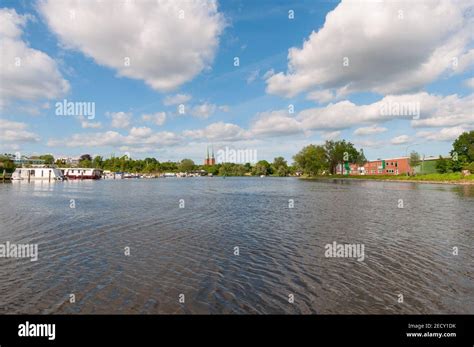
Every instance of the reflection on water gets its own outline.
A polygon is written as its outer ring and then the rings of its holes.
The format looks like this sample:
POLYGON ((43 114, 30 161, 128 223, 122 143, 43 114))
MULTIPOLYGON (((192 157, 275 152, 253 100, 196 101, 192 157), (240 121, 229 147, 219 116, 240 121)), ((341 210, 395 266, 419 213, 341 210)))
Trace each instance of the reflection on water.
POLYGON ((0 258, 0 313, 474 313, 474 186, 338 180, 310 181, 288 178, 215 178, 48 182, 18 182, 0 185, 0 243, 38 243, 39 259, 35 263, 25 259, 0 258), (353 258, 325 258, 325 244, 334 243, 356 243, 365 245, 365 258, 362 263, 353 258), (76 294, 76 304, 69 303, 69 294, 76 294), (398 294, 403 294, 404 304, 397 303, 398 294), (289 294, 294 294, 295 303, 288 302, 289 294), (179 294, 184 294, 185 303, 179 303, 179 294), (125 246, 130 248, 130 256, 124 255, 125 246), (458 247, 459 255, 453 256, 453 247, 458 247), (294 208, 289 208, 289 199, 294 200, 294 208), (179 208, 180 199, 184 200, 184 208, 179 208), (401 199, 404 208, 397 208, 401 199))
POLYGON ((455 191, 461 196, 466 197, 474 197, 474 185, 459 185, 461 186, 456 186, 455 189, 452 190, 455 191))

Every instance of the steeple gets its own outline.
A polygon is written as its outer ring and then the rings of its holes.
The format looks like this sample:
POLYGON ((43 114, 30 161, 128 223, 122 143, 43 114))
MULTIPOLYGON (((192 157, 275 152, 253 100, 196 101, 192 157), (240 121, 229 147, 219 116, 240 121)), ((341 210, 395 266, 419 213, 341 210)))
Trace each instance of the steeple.
POLYGON ((204 165, 209 166, 215 165, 214 149, 213 145, 207 145, 207 155, 204 161, 204 165), (212 153, 210 157, 210 154, 209 147, 211 147, 211 151, 212 153))
POLYGON ((210 162, 211 164, 211 160, 209 154, 209 145, 207 145, 207 155, 204 161, 204 165, 211 165, 210 162))

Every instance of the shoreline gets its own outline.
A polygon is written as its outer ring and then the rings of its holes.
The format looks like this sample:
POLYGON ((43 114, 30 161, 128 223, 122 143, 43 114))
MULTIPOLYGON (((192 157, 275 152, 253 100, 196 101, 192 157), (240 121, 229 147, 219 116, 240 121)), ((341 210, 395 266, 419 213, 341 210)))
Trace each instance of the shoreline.
POLYGON ((401 183, 399 182, 413 183, 436 184, 461 185, 474 185, 474 179, 450 180, 432 180, 410 179, 401 179, 379 178, 367 178, 345 177, 319 176, 316 176, 314 177, 300 177, 301 179, 312 180, 326 180, 330 179, 349 180, 371 181, 394 182, 401 183))

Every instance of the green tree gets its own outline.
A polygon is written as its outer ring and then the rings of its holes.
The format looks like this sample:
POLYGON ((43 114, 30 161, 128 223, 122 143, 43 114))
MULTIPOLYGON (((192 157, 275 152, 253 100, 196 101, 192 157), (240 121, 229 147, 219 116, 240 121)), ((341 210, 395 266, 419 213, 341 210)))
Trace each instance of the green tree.
POLYGON ((92 165, 94 168, 98 168, 101 169, 103 165, 103 157, 101 156, 97 156, 93 159, 92 164, 92 165))
POLYGON ((265 160, 260 160, 260 161, 256 163, 253 169, 252 173, 255 175, 268 175, 272 174, 272 171, 271 166, 269 162, 265 160))
POLYGON ((178 168, 180 172, 189 172, 194 170, 195 164, 193 160, 189 159, 184 159, 179 163, 178 168))
POLYGON ((55 161, 54 156, 50 154, 47 154, 39 156, 39 159, 41 159, 45 161, 45 164, 53 164, 55 161))
POLYGON ((457 156, 459 160, 469 163, 474 162, 474 130, 470 130, 472 131, 462 133, 453 143, 453 149, 450 153, 452 157, 457 156))
POLYGON ((79 161, 87 160, 92 161, 92 158, 90 154, 84 154, 80 156, 79 161))
POLYGON ((92 168, 93 164, 92 166, 92 161, 91 161, 87 159, 79 161, 79 167, 88 168, 92 168))
POLYGON ((413 168, 419 165, 421 161, 419 153, 415 151, 412 151, 410 154, 409 164, 411 168, 413 168))
POLYGON ((162 162, 160 165, 162 172, 177 172, 178 170, 178 166, 176 163, 169 161, 165 162, 162 162))
POLYGON ((272 166, 272 170, 274 174, 281 177, 286 176, 289 174, 289 169, 287 163, 287 161, 282 157, 275 157, 272 166))
POLYGON ((4 155, 0 155, 0 163, 2 163, 0 173, 4 172, 2 171, 4 170, 9 173, 13 172, 15 168, 15 165, 13 161, 8 156, 4 155))
POLYGON ((232 163, 221 163, 219 169, 218 174, 222 176, 244 176, 247 171, 245 165, 232 163))
POLYGON ((449 164, 448 160, 447 160, 441 156, 439 156, 439 158, 436 163, 435 166, 436 171, 439 173, 447 173, 449 169, 449 164))
POLYGON ((224 176, 232 176, 233 174, 233 164, 231 163, 222 163, 219 169, 219 175, 224 176))
POLYGON ((247 171, 245 165, 241 164, 234 164, 233 171, 233 175, 236 176, 244 176, 247 171))
POLYGON ((461 171, 465 166, 474 161, 474 129, 473 131, 467 132, 462 133, 453 143, 453 148, 450 153, 451 155, 451 160, 450 164, 452 171, 461 171))
POLYGON ((220 164, 215 164, 217 165, 211 165, 213 166, 208 165, 204 165, 203 164, 202 169, 205 170, 208 174, 217 175, 219 174, 220 164))
POLYGON ((364 153, 363 149, 361 148, 359 152, 357 157, 356 162, 359 166, 362 166, 367 163, 367 160, 364 153))
POLYGON ((312 176, 316 175, 321 173, 328 168, 328 164, 326 152, 324 146, 317 146, 312 144, 305 147, 292 158, 295 162, 296 166, 306 174, 312 176))
POLYGON ((160 170, 160 168, 158 160, 155 158, 145 158, 144 161, 145 164, 144 165, 143 171, 144 173, 148 173, 159 172, 160 170))
POLYGON ((336 175, 337 166, 346 162, 352 163, 356 163, 360 158, 360 154, 351 142, 347 142, 344 140, 340 141, 326 141, 324 147, 326 154, 330 172, 336 175))

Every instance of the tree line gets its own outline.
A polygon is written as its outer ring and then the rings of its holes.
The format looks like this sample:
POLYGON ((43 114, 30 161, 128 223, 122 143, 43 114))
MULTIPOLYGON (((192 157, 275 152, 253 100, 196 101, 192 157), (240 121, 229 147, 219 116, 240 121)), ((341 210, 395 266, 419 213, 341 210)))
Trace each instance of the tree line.
MULTIPOLYGON (((101 156, 93 157, 89 154, 80 155, 78 167, 96 168, 118 172, 128 172, 148 174, 155 174, 167 172, 187 172, 203 170, 210 174, 225 176, 263 175, 284 176, 299 174, 310 176, 329 174, 336 174, 338 165, 356 164, 362 166, 367 162, 363 149, 357 150, 352 143, 345 140, 338 141, 327 141, 321 145, 311 144, 303 148, 293 156, 293 164, 289 165, 283 157, 276 157, 271 163, 265 160, 261 160, 254 164, 220 163, 211 166, 195 164, 192 159, 184 159, 178 162, 167 161, 159 162, 156 158, 150 157, 143 159, 133 159, 126 156, 117 157, 113 156, 105 159, 101 156)), ((441 173, 457 172, 466 169, 474 173, 474 131, 462 133, 453 143, 453 147, 450 153, 450 158, 439 157, 436 164, 436 170, 441 173)), ((46 154, 35 158, 43 159, 46 164, 55 164, 59 167, 68 167, 66 163, 60 160, 55 160, 51 154, 46 154)), ((14 170, 13 162, 6 155, 0 156, 0 162, 7 171, 14 170)), ((419 165, 420 161, 419 153, 414 152, 410 153, 410 163, 412 167, 419 165)))
MULTIPOLYGON (((282 157, 276 157, 272 163, 265 160, 261 160, 254 164, 248 163, 243 164, 231 163, 220 163, 213 165, 197 165, 192 159, 184 159, 178 162, 167 161, 165 162, 159 162, 156 158, 150 157, 143 159, 132 159, 127 156, 113 157, 105 159, 101 156, 97 156, 93 158, 88 154, 80 155, 78 167, 96 168, 118 172, 128 172, 148 174, 156 174, 168 172, 174 173, 181 172, 190 172, 204 170, 209 174, 227 176, 262 175, 287 176, 294 172, 294 168, 288 165, 287 161, 282 157)), ((56 161, 55 163, 58 167, 67 166, 64 162, 56 161)))

